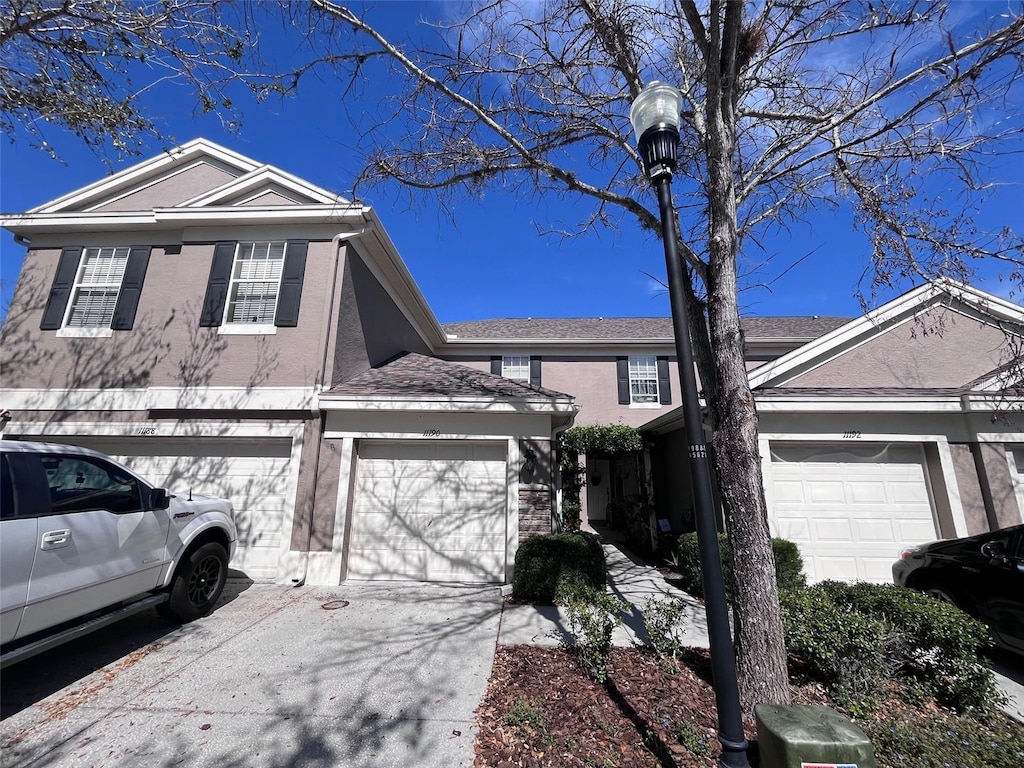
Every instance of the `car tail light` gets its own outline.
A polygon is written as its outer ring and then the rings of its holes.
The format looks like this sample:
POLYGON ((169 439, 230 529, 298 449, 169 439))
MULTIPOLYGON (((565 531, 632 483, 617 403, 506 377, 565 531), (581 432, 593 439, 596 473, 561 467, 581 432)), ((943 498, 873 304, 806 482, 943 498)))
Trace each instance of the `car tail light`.
POLYGON ((919 547, 905 547, 899 551, 899 559, 902 560, 908 559, 918 552, 919 547))

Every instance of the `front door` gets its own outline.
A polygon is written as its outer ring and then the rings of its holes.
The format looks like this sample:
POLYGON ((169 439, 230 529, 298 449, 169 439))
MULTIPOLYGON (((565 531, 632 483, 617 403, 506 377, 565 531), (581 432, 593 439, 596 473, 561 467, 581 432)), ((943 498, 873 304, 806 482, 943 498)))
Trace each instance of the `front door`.
POLYGON ((603 522, 607 520, 607 511, 609 499, 609 490, 611 486, 610 469, 610 462, 605 459, 587 459, 587 517, 590 522, 603 522))

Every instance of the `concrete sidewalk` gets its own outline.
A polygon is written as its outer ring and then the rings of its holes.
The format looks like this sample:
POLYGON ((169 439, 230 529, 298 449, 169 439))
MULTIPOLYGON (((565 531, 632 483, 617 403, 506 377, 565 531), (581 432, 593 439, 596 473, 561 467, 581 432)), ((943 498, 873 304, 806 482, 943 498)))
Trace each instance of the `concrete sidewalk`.
MULTIPOLYGON (((608 591, 626 602, 628 606, 623 625, 616 628, 613 637, 613 645, 621 647, 649 644, 642 617, 643 604, 650 598, 664 599, 675 598, 685 601, 684 643, 694 647, 708 647, 707 628, 703 603, 669 584, 656 568, 636 558, 608 535, 602 532, 608 572, 608 591)), ((504 607, 498 637, 499 644, 516 645, 558 646, 568 636, 568 620, 564 610, 557 606, 506 603, 504 607)))

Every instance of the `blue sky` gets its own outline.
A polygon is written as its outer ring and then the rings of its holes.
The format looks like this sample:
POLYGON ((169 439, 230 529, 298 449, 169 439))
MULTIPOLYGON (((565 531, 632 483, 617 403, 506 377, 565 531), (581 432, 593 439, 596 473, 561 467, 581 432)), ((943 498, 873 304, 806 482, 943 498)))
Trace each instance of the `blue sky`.
MULTIPOLYGON (((454 220, 434 201, 396 187, 372 189, 362 197, 375 208, 440 322, 499 317, 644 316, 669 314, 668 300, 661 287, 646 275, 664 276, 664 258, 660 242, 625 217, 618 232, 608 230, 568 239, 540 236, 539 230, 570 228, 590 212, 591 203, 553 195, 540 198, 490 188, 481 198, 460 198, 452 209, 454 220)), ((388 81, 370 82, 358 98, 342 105, 338 84, 308 79, 295 97, 261 104, 245 104, 243 127, 238 134, 227 132, 215 115, 196 115, 190 93, 172 86, 156 88, 146 101, 150 117, 179 142, 203 136, 257 160, 277 167, 347 197, 360 166, 360 136, 379 97, 388 94, 388 81)), ((740 294, 743 313, 761 315, 858 315, 861 309, 854 297, 855 286, 866 265, 867 243, 852 228, 848 214, 822 214, 767 246, 778 255, 773 271, 782 271, 801 255, 811 254, 768 288, 753 288, 740 294)), ((0 212, 21 212, 102 178, 109 172, 104 163, 74 138, 52 130, 47 136, 67 164, 60 164, 19 136, 0 145, 0 212)), ((976 218, 981 227, 995 230, 1018 224, 1024 157, 1017 154, 1003 157, 992 168, 992 179, 1002 186, 976 218)), ((393 2, 379 4, 371 14, 388 34, 399 38, 414 33, 417 17, 450 7, 440 3, 393 2)), ((5 232, 0 240, 0 297, 6 309, 25 251, 5 232)), ((1005 297, 1009 289, 998 282, 995 264, 983 269, 975 285, 1005 297)), ((275 52, 283 59, 295 52, 294 40, 275 39, 275 52)), ((154 142, 147 158, 163 148, 154 142)), ((138 162, 140 158, 123 162, 116 170, 138 162)))

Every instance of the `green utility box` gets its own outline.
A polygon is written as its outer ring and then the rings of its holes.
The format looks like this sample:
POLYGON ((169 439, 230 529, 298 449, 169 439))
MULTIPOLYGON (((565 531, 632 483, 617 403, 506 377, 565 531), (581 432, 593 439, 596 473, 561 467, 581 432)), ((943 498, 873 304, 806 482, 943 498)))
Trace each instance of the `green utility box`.
POLYGON ((816 705, 795 705, 789 706, 757 705, 755 712, 760 764, 762 768, 877 768, 873 748, 865 733, 847 718, 830 708, 816 705))

